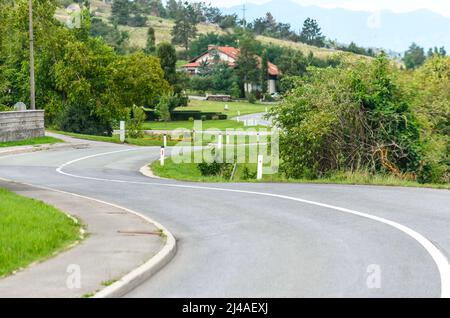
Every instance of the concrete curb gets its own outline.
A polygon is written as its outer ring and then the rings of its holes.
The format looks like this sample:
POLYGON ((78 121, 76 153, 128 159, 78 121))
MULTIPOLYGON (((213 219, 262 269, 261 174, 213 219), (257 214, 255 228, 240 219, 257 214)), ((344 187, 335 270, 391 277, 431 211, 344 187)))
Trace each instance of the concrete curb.
POLYGON ((51 188, 42 186, 38 186, 22 182, 18 182, 0 177, 0 180, 33 187, 56 192, 81 198, 89 200, 114 207, 135 215, 152 224, 161 231, 161 235, 166 236, 166 244, 159 252, 145 263, 132 271, 111 285, 96 293, 92 298, 116 298, 121 297, 147 280, 167 264, 176 255, 176 239, 165 227, 146 216, 127 208, 107 202, 89 197, 51 188))
POLYGON ((141 168, 140 168, 139 172, 143 175, 150 178, 164 180, 171 180, 169 179, 160 177, 155 175, 154 173, 149 166, 151 163, 147 165, 146 165, 141 168))

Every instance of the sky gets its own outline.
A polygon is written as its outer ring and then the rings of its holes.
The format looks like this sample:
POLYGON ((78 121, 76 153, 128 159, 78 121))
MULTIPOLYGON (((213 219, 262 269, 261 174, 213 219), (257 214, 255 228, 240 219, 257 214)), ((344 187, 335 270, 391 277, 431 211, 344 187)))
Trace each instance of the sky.
MULTIPOLYGON (((450 17, 450 0, 292 0, 303 5, 317 5, 322 7, 335 8, 343 8, 353 10, 357 10, 374 12, 382 10, 390 10, 396 12, 406 12, 421 9, 428 9, 445 16, 450 17)), ((210 2, 214 5, 219 7, 240 5, 244 3, 257 3, 262 4, 272 0, 210 0, 204 2, 210 2)))

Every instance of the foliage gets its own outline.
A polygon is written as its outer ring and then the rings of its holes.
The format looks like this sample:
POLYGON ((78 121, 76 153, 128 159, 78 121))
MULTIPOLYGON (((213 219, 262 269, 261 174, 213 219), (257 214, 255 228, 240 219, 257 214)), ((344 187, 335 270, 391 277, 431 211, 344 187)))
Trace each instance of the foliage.
POLYGON ((324 42, 325 38, 321 33, 321 29, 316 20, 309 18, 307 18, 304 22, 302 30, 300 34, 300 41, 307 44, 322 47, 324 46, 324 42))
POLYGON ((308 70, 309 77, 298 79, 282 106, 271 110, 276 122, 283 130, 280 142, 280 154, 283 162, 282 168, 288 177, 299 178, 303 177, 312 178, 323 176, 330 172, 347 170, 356 171, 367 169, 373 172, 386 171, 400 176, 411 177, 419 169, 422 151, 419 141, 419 132, 417 120, 411 111, 410 100, 406 90, 396 77, 396 70, 391 67, 386 57, 382 55, 372 62, 360 62, 356 65, 352 66, 323 69, 312 68, 308 70))
POLYGON ((153 27, 149 27, 147 33, 147 39, 146 46, 144 50, 146 54, 152 54, 156 53, 156 44, 155 31, 153 27))
POLYGON ((143 124, 146 120, 146 116, 144 111, 142 107, 138 107, 134 104, 130 109, 129 117, 127 121, 127 137, 136 139, 137 138, 142 138, 143 136, 143 124))
POLYGON ((268 64, 269 62, 267 50, 264 50, 263 55, 262 53, 261 64, 260 82, 261 90, 262 94, 265 95, 268 91, 268 75, 269 71, 268 64))
POLYGON ((155 109, 155 112, 159 119, 165 122, 170 121, 171 117, 171 113, 170 113, 173 108, 171 101, 172 97, 174 96, 164 95, 160 100, 158 104, 155 109))
POLYGON ((197 33, 197 29, 196 25, 200 22, 198 19, 196 12, 191 4, 189 4, 184 6, 180 7, 175 21, 175 25, 172 31, 172 44, 177 44, 182 45, 187 52, 189 49, 190 40, 196 37, 197 33))
POLYGON ((127 52, 128 48, 129 37, 129 33, 125 31, 118 31, 117 27, 111 26, 106 23, 102 20, 98 18, 92 18, 91 22, 90 35, 94 37, 100 37, 110 46, 114 48, 117 53, 123 54, 127 52))
POLYGON ((415 43, 414 42, 406 52, 405 52, 403 60, 407 69, 415 69, 419 67, 425 62, 426 58, 425 53, 423 48, 419 46, 415 43))
POLYGON ((259 63, 256 57, 256 42, 252 35, 247 33, 240 39, 239 46, 240 52, 239 57, 236 64, 236 74, 241 80, 244 84, 254 84, 258 83, 260 78, 260 74, 259 63))

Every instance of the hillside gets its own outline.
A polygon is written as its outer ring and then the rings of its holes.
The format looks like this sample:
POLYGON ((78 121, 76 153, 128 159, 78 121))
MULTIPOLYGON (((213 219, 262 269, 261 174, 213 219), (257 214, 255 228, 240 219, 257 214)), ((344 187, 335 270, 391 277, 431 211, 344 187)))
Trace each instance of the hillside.
MULTIPOLYGON (((295 31, 301 28, 304 20, 308 17, 316 19, 322 28, 324 35, 331 39, 337 39, 340 43, 348 44, 353 41, 364 47, 383 48, 387 51, 405 52, 413 41, 425 48, 445 46, 450 49, 450 18, 428 10, 421 10, 399 13, 385 10, 374 13, 370 12, 349 10, 340 8, 326 8, 315 5, 302 5, 291 0, 273 0, 260 4, 247 3, 246 8, 246 14, 248 21, 252 21, 256 18, 263 16, 270 11, 277 21, 290 24, 295 31)), ((242 5, 226 8, 221 8, 222 12, 229 14, 235 13, 242 16, 242 5)))
MULTIPOLYGON (((300 43, 263 36, 258 36, 257 39, 265 44, 270 44, 293 48, 301 51, 306 55, 313 51, 315 56, 321 59, 324 59, 338 53, 357 58, 365 57, 346 52, 324 48, 320 48, 300 43)), ((170 42, 171 38, 171 31, 174 25, 174 21, 153 16, 148 16, 148 26, 152 26, 155 30, 156 40, 157 44, 164 41, 170 42)), ((130 46, 139 48, 143 48, 146 43, 147 31, 148 27, 141 27, 119 26, 120 30, 128 31, 130 36, 130 46)), ((109 19, 111 15, 111 5, 100 1, 94 0, 90 6, 96 17, 102 18, 106 22, 110 24, 109 19)), ((197 27, 199 34, 205 34, 209 32, 222 34, 226 32, 216 25, 200 23, 197 27)), ((57 9, 56 17, 61 21, 65 21, 68 16, 64 8, 57 9)), ((182 50, 182 48, 178 46, 177 50, 182 50)))

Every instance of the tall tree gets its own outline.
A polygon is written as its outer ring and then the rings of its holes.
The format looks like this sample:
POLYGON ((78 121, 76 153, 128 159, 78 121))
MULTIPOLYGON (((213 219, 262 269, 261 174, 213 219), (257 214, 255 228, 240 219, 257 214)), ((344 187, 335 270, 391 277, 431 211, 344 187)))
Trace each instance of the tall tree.
POLYGON ((193 15, 193 11, 188 7, 183 7, 179 12, 175 22, 175 26, 173 28, 171 33, 172 35, 172 44, 182 45, 188 52, 190 41, 191 39, 195 38, 197 34, 196 19, 193 15))
POLYGON ((132 5, 129 0, 114 0, 111 10, 111 19, 113 23, 113 24, 126 25, 127 25, 130 17, 131 5, 132 5))
POLYGON ((259 82, 259 64, 256 56, 256 42, 251 34, 246 33, 241 39, 239 45, 240 51, 239 56, 237 62, 236 72, 239 77, 244 84, 246 93, 250 93, 250 86, 252 87, 259 82))
POLYGON ((264 50, 262 55, 261 62, 261 72, 260 76, 261 80, 260 87, 261 85, 261 91, 264 95, 267 94, 268 90, 268 77, 269 69, 268 64, 269 62, 267 50, 264 50))
POLYGON ((147 40, 145 49, 145 53, 148 54, 154 54, 156 51, 156 42, 155 31, 153 27, 149 27, 147 33, 147 40))
POLYGON ((403 60, 407 69, 415 69, 419 67, 425 62, 426 58, 424 49, 416 44, 417 43, 412 43, 408 50, 405 52, 403 60))
POLYGON ((307 18, 304 22, 302 30, 300 34, 300 40, 305 43, 311 45, 322 47, 324 46, 324 42, 325 38, 322 34, 321 29, 319 25, 316 20, 309 18, 307 18))

